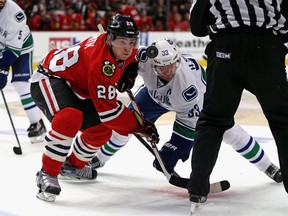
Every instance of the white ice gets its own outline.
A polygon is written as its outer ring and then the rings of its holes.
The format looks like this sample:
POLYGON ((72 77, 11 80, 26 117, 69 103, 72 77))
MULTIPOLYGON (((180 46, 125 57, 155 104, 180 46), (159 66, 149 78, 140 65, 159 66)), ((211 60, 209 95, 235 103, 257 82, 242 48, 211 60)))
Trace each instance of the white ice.
MULTIPOLYGON (((170 185, 163 174, 155 170, 152 166, 153 157, 139 141, 134 137, 129 141, 128 145, 118 152, 114 156, 103 168, 98 171, 98 179, 92 182, 60 182, 62 190, 54 203, 47 203, 36 198, 37 188, 35 182, 36 172, 41 168, 41 158, 44 147, 44 143, 31 144, 27 137, 26 130, 29 124, 21 108, 18 98, 10 83, 4 90, 5 94, 19 138, 23 152, 21 156, 13 154, 13 146, 18 146, 3 102, 0 95, 0 114, 1 118, 0 133, 0 215, 11 216, 32 216, 36 215, 47 216, 112 216, 136 216, 140 215, 147 216, 186 216, 190 215, 190 204, 187 190, 170 185)), ((211 177, 211 182, 228 179, 232 187, 227 191, 209 196, 208 201, 197 209, 196 216, 279 216, 286 216, 288 212, 288 197, 282 184, 277 184, 235 152, 227 145, 223 143, 220 152, 216 165, 211 177)), ((276 148, 269 129, 266 125, 242 125, 246 130, 258 140, 263 148, 275 164, 279 166, 276 148)), ((171 124, 157 124, 160 134, 161 142, 159 146, 169 139, 172 128, 171 124)), ((179 162, 175 170, 182 176, 188 178, 191 170, 190 159, 184 163, 179 162)), ((50 127, 45 118, 46 126, 50 127)))

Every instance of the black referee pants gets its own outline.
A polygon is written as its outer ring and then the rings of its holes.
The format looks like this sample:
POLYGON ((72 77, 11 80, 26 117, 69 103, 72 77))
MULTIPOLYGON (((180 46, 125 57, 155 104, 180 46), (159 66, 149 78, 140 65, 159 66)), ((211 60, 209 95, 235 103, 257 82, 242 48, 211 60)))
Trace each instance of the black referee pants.
POLYGON ((216 162, 224 131, 232 127, 234 123, 234 115, 239 105, 242 93, 244 89, 251 91, 256 97, 262 108, 264 114, 267 119, 276 143, 282 172, 285 189, 288 193, 288 87, 285 69, 285 57, 287 50, 279 38, 271 33, 244 33, 226 32, 215 37, 208 45, 205 52, 208 57, 207 74, 207 90, 205 96, 203 109, 199 118, 196 130, 195 144, 193 150, 192 161, 192 172, 190 177, 189 194, 207 196, 209 189, 209 177, 216 162))

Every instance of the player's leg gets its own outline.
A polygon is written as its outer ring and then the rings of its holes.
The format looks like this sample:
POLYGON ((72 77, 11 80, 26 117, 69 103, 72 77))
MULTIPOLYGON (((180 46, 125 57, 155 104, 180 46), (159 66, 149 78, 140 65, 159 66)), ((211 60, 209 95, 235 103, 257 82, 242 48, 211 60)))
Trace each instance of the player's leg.
POLYGON ((271 162, 268 156, 255 139, 244 130, 237 124, 236 123, 233 127, 225 132, 223 137, 223 141, 228 144, 237 152, 251 163, 255 165, 259 170, 263 172, 269 177, 278 183, 282 182, 282 177, 280 169, 275 165, 271 162))
POLYGON ((108 160, 119 150, 127 144, 131 136, 132 135, 125 136, 113 131, 110 140, 104 145, 103 145, 89 163, 94 169, 97 169, 103 167, 108 160))
POLYGON ((87 179, 85 180, 94 179, 97 177, 97 171, 90 166, 86 165, 95 155, 98 150, 102 145, 108 141, 111 136, 112 131, 108 128, 103 125, 100 120, 97 112, 92 101, 93 100, 88 99, 81 101, 81 109, 83 112, 83 122, 81 126, 81 134, 78 135, 74 141, 72 151, 66 161, 61 170, 61 175, 67 178, 74 179, 87 179))
POLYGON ((54 196, 54 201, 56 195, 59 195, 61 190, 57 176, 60 174, 61 168, 70 150, 73 139, 80 129, 82 122, 82 112, 79 108, 78 103, 79 100, 65 82, 65 81, 55 78, 47 78, 39 82, 31 84, 31 94, 35 102, 51 123, 51 130, 45 135, 45 150, 42 156, 42 168, 37 174, 36 182, 39 189, 38 198, 48 201, 46 196, 48 193, 48 198, 54 196))
POLYGON ((46 128, 43 121, 41 116, 41 112, 34 102, 31 96, 30 91, 30 84, 28 81, 32 72, 32 53, 26 53, 28 54, 21 55, 15 62, 12 67, 12 79, 11 81, 16 91, 20 98, 23 107, 29 120, 30 124, 29 128, 27 130, 29 139, 32 143, 39 142, 43 141, 46 132, 46 128))

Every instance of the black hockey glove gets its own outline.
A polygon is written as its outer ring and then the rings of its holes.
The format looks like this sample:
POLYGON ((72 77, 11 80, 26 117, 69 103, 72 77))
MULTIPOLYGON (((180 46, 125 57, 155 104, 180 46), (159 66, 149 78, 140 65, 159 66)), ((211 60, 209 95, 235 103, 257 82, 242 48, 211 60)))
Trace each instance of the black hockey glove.
POLYGON ((8 70, 0 69, 0 89, 2 89, 6 86, 7 82, 8 70))
POLYGON ((142 115, 136 111, 135 110, 131 110, 135 116, 138 121, 139 125, 140 123, 140 128, 133 133, 139 134, 139 135, 144 137, 150 142, 157 143, 155 144, 159 143, 159 135, 157 131, 157 129, 154 123, 148 120, 143 119, 142 115))
POLYGON ((135 83, 135 78, 131 78, 126 76, 121 76, 123 77, 120 77, 118 81, 117 86, 118 91, 122 93, 126 91, 128 89, 132 89, 135 83))
POLYGON ((119 79, 117 83, 117 87, 118 91, 122 93, 126 91, 128 89, 132 89, 135 83, 135 80, 138 74, 138 62, 132 62, 125 68, 124 72, 120 78, 119 79))
POLYGON ((150 142, 157 143, 155 144, 159 143, 159 135, 157 131, 156 127, 153 122, 152 122, 148 120, 144 120, 142 128, 138 133, 143 136, 147 138, 146 139, 150 142))
POLYGON ((0 89, 2 89, 6 86, 7 82, 7 77, 9 69, 9 68, 4 67, 3 64, 3 54, 0 50, 0 89))

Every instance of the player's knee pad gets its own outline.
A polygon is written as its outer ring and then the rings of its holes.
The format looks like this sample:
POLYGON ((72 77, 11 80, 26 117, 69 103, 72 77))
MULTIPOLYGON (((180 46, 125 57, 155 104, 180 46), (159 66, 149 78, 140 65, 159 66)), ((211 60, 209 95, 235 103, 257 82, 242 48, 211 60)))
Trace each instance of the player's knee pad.
POLYGON ((78 132, 79 131, 82 124, 82 111, 69 107, 65 107, 67 108, 62 109, 54 115, 54 116, 51 123, 51 127, 53 131, 57 131, 56 132, 69 137, 75 137, 75 136, 78 132))

